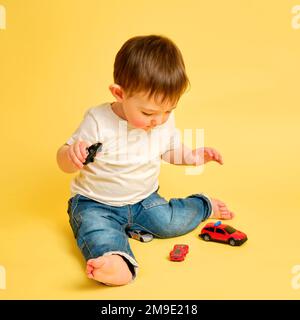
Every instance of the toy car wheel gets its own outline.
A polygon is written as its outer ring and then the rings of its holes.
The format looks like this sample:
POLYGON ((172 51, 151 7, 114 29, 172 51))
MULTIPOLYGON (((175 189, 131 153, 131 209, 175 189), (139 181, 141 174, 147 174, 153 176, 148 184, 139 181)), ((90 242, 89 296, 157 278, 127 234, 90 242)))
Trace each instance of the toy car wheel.
POLYGON ((211 239, 209 235, 208 234, 204 234, 203 237, 204 240, 206 241, 210 241, 211 239))
POLYGON ((229 243, 231 246, 235 246, 236 245, 236 241, 234 239, 230 239, 229 242, 229 243))
POLYGON ((144 242, 144 240, 141 236, 139 240, 141 241, 139 242, 144 242))

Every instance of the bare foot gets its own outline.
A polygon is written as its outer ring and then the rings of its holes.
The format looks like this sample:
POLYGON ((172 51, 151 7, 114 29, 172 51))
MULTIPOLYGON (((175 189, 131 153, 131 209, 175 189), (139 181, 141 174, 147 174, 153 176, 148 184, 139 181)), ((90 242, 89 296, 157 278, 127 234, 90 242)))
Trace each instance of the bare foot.
POLYGON ((128 283, 132 280, 132 274, 128 267, 127 263, 124 260, 120 255, 112 254, 114 255, 103 256, 93 259, 89 259, 87 262, 86 271, 88 278, 93 279, 106 284, 111 285, 124 285, 128 283))
POLYGON ((215 219, 231 219, 235 217, 234 213, 229 210, 226 205, 222 201, 215 199, 211 199, 212 203, 213 214, 209 217, 215 219))

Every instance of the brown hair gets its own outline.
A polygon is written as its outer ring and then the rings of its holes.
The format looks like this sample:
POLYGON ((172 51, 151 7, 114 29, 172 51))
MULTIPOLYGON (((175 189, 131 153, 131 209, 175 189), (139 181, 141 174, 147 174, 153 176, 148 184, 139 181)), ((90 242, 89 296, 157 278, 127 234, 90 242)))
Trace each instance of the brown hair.
POLYGON ((149 98, 154 97, 155 99, 161 96, 161 102, 167 101, 176 104, 189 85, 189 81, 185 71, 185 67, 182 55, 177 46, 169 39, 163 36, 153 35, 146 36, 138 36, 131 38, 125 42, 117 54, 114 63, 114 82, 122 87, 129 97, 136 93, 145 92, 149 98))

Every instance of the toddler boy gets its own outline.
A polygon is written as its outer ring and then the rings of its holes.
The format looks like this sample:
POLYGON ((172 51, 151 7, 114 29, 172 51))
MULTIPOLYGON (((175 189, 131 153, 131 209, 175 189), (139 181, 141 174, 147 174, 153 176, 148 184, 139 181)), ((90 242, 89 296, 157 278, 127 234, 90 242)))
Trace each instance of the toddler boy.
POLYGON ((60 169, 67 173, 80 172, 71 183, 71 197, 68 203, 68 212, 72 229, 78 245, 87 262, 86 271, 88 277, 108 285, 125 285, 135 278, 138 265, 129 245, 127 233, 130 230, 142 230, 161 238, 175 237, 191 231, 207 218, 231 219, 234 215, 223 202, 208 197, 203 194, 194 194, 184 198, 173 198, 168 201, 158 194, 158 181, 161 159, 170 163, 197 166, 213 160, 223 165, 222 156, 213 148, 200 148, 192 150, 180 143, 178 132, 175 127, 174 110, 181 95, 185 92, 189 83, 181 53, 176 45, 169 39, 163 36, 151 35, 134 37, 125 42, 116 56, 114 66, 114 83, 109 88, 116 101, 104 103, 87 111, 82 122, 70 138, 57 152, 57 161, 60 169), (84 165, 88 146, 100 141, 104 147, 96 156, 94 162, 84 165))

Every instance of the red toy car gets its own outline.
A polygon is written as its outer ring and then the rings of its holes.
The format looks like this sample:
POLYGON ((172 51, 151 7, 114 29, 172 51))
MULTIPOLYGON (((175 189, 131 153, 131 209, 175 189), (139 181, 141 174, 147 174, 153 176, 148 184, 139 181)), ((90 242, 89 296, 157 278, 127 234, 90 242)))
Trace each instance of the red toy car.
POLYGON ((185 252, 185 256, 189 251, 189 246, 184 244, 178 244, 174 245, 174 246, 173 250, 178 249, 180 249, 184 251, 185 252))
POLYGON ((223 224, 219 221, 215 223, 210 223, 206 224, 199 235, 199 237, 200 237, 206 241, 213 241, 227 243, 231 245, 232 246, 237 246, 242 245, 246 240, 247 242, 247 236, 245 233, 241 232, 230 226, 225 224, 223 224))
POLYGON ((185 258, 189 250, 189 249, 188 245, 182 244, 176 244, 178 245, 174 245, 174 247, 172 251, 170 253, 170 260, 173 261, 183 261, 185 258))

